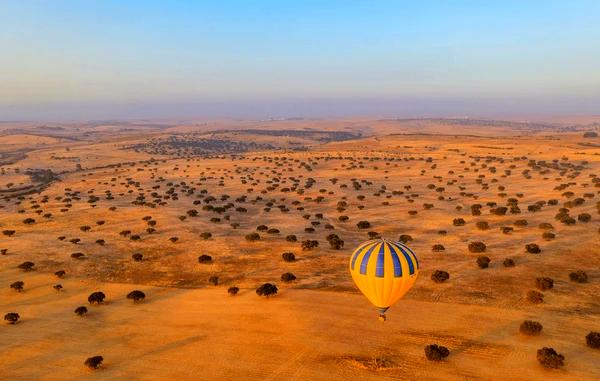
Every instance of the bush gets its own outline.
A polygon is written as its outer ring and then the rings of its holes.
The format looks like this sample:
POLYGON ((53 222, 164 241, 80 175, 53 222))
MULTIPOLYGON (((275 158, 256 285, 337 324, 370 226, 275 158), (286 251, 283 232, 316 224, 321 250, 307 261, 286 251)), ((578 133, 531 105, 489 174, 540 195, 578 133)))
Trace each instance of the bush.
POLYGON ((59 270, 54 273, 55 276, 59 278, 63 278, 66 274, 67 273, 63 270, 59 270))
POLYGON ((445 250, 445 247, 443 245, 439 244, 436 244, 432 246, 432 251, 435 252, 440 252, 445 250))
POLYGON ((72 258, 77 259, 83 259, 85 258, 85 254, 84 254, 80 252, 75 252, 77 253, 73 253, 69 256, 72 258))
POLYGON ((591 215, 587 213, 582 213, 577 216, 578 221, 586 223, 590 221, 591 221, 591 215))
POLYGON ((141 262, 143 259, 143 255, 140 253, 135 253, 132 255, 132 259, 137 262, 141 262))
POLYGON ((447 357, 448 356, 450 352, 449 351, 446 347, 440 345, 434 344, 430 344, 425 347, 425 354, 427 359, 431 361, 440 361, 447 357))
POLYGON ((77 307, 74 311, 75 314, 79 316, 84 316, 88 311, 87 307, 83 306, 79 306, 81 307, 77 307))
POLYGON ((442 283, 449 279, 449 273, 445 271, 440 270, 436 270, 431 276, 431 280, 435 282, 436 283, 442 283))
POLYGON ((207 240, 211 238, 212 237, 212 233, 208 232, 204 232, 200 234, 200 237, 205 240, 207 240))
POLYGON ((457 218, 453 220, 453 225, 456 226, 463 226, 467 223, 466 222, 463 218, 457 218))
POLYGON ((368 231, 368 236, 370 239, 374 239, 379 238, 381 237, 379 233, 374 231, 370 231, 369 233, 368 231))
POLYGON ((264 296, 268 298, 269 297, 277 294, 278 289, 276 285, 269 283, 265 283, 256 289, 256 294, 260 296, 264 296))
POLYGON ((14 312, 10 312, 6 314, 5 313, 4 320, 6 321, 10 324, 16 324, 20 318, 20 316, 18 313, 14 312))
POLYGON ((509 234, 513 232, 514 230, 514 228, 510 227, 501 227, 501 230, 503 234, 509 234))
POLYGON ((296 235, 287 235, 286 237, 286 241, 289 242, 297 242, 297 239, 296 235))
POLYGON ((544 295, 540 292, 533 290, 531 290, 527 292, 526 297, 528 301, 534 304, 538 304, 542 303, 544 299, 544 295))
POLYGON ((259 231, 266 231, 268 230, 268 226, 264 225, 261 225, 257 226, 256 230, 259 231))
POLYGON ((503 262, 504 267, 514 267, 515 265, 514 259, 506 258, 503 262))
POLYGON ((91 369, 96 369, 102 364, 103 360, 104 360, 102 356, 95 356, 88 358, 85 360, 84 365, 91 369))
POLYGON ((302 250, 310 250, 319 246, 319 245, 318 241, 314 240, 306 240, 301 243, 302 250))
POLYGON ((261 238, 259 234, 255 232, 254 232, 246 235, 245 238, 246 240, 251 242, 253 241, 257 241, 261 238))
POLYGON ((106 297, 104 293, 100 291, 96 292, 94 292, 88 296, 88 301, 91 304, 100 304, 104 302, 105 297, 106 297))
POLYGON ((469 243, 468 248, 468 250, 472 253, 481 253, 486 251, 486 245, 482 242, 477 241, 469 243))
POLYGON ((554 284, 553 279, 546 277, 540 277, 536 278, 536 286, 539 290, 544 291, 550 289, 552 289, 554 284))
POLYGON ((295 255, 294 253, 290 252, 284 252, 282 255, 282 259, 286 262, 293 262, 296 260, 295 255))
POLYGON ((593 331, 587 334, 586 337, 586 342, 587 346, 592 347, 590 348, 600 349, 600 332, 593 332, 593 331))
POLYGON ((403 234, 399 236, 398 241, 405 244, 409 242, 413 241, 413 237, 411 235, 405 234, 403 234))
POLYGON ((540 334, 543 328, 542 324, 538 322, 529 320, 526 320, 521 323, 519 330, 522 334, 533 336, 536 336, 540 334))
POLYGON ((569 279, 574 282, 581 283, 587 283, 588 279, 587 273, 581 270, 577 270, 579 271, 571 272, 569 275, 569 279))
POLYGON ((489 257, 485 256, 479 256, 476 261, 479 268, 484 269, 489 267, 490 259, 489 257))
POLYGON ((506 207, 496 207, 498 208, 491 209, 491 213, 496 214, 494 215, 503 216, 507 214, 508 208, 506 207))
POLYGON ((537 254, 541 253, 541 250, 537 244, 531 243, 525 245, 525 248, 528 253, 537 254))
POLYGON ((217 286, 219 284, 219 280, 218 276, 212 276, 210 277, 209 278, 209 283, 210 283, 215 286, 217 286))
POLYGON ((35 265, 33 262, 27 261, 26 261, 17 266, 20 269, 26 271, 31 271, 35 265))
POLYGON ((22 281, 14 281, 9 287, 17 292, 21 292, 22 291, 24 286, 24 282, 22 281))
POLYGON ((198 262, 201 264, 207 264, 212 262, 212 257, 209 255, 204 254, 198 257, 198 262))
POLYGON ((371 227, 371 226, 370 222, 366 221, 360 221, 357 223, 357 227, 360 229, 367 229, 371 227))
POLYGON ((476 227, 480 230, 488 230, 489 228, 489 223, 486 221, 479 221, 476 223, 476 227))
POLYGON ((139 302, 144 300, 146 296, 144 292, 137 290, 132 290, 126 297, 126 298, 134 301, 135 302, 139 302))
POLYGON ((296 280, 296 276, 293 274, 288 272, 281 275, 281 279, 282 281, 288 283, 286 282, 291 282, 295 280, 296 280))
POLYGON ((553 348, 547 347, 543 347, 537 351, 537 359, 539 363, 543 366, 547 368, 558 368, 564 366, 564 359, 565 359, 563 355, 557 353, 553 348))
POLYGON ((554 233, 550 232, 545 232, 542 234, 542 238, 547 241, 553 240, 556 237, 554 233))
POLYGON ((239 291, 239 288, 234 286, 228 288, 228 294, 232 296, 236 296, 239 291))
POLYGON ((344 245, 344 241, 338 236, 335 234, 329 234, 326 238, 330 245, 332 249, 338 250, 342 249, 344 245))

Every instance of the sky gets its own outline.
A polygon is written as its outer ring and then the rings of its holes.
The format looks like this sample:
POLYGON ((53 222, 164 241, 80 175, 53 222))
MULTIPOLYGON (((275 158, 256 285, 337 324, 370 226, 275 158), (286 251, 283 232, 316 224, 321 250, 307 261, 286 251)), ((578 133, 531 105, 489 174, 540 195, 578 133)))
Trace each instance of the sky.
POLYGON ((600 114, 600 0, 461 1, 311 0, 128 1, 114 0, 0 0, 0 120, 147 118, 233 118, 383 116, 387 117, 584 114, 600 114))

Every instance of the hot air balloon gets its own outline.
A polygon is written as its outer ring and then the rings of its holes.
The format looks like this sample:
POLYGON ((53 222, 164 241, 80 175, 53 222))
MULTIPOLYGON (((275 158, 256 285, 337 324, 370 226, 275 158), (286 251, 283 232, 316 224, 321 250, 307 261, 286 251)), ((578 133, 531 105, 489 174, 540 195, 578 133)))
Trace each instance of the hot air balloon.
POLYGON ((350 272, 356 285, 368 300, 378 309, 380 320, 385 321, 385 313, 387 309, 405 295, 415 283, 419 270, 418 260, 414 252, 404 244, 384 239, 375 239, 361 244, 352 254, 349 265, 350 272))

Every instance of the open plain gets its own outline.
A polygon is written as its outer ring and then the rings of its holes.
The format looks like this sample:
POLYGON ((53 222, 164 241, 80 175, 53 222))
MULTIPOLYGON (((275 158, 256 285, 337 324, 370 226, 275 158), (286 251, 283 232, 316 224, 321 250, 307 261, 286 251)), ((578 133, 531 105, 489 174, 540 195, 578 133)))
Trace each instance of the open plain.
POLYGON ((600 380, 600 349, 586 345, 586 334, 600 331, 600 117, 531 122, 459 119, 214 121, 199 123, 104 122, 72 124, 1 123, 0 135, 0 313, 19 313, 17 324, 0 324, 0 378, 14 380, 166 380, 348 380, 387 379, 600 380), (349 256, 361 242, 379 237, 406 242, 417 254, 421 271, 413 290, 389 310, 385 324, 353 284, 348 269, 349 256), (547 370, 536 361, 536 350, 551 346, 564 356, 564 368, 547 370), (429 344, 444 345, 451 353, 444 361, 428 361, 423 348, 429 344), (268 298, 259 297, 254 290, 266 281, 277 285, 278 294, 268 298), (519 331, 524 320, 539 322, 544 328, 534 336, 519 331), (90 371, 83 361, 97 354, 105 358, 100 369, 90 371), (87 296, 100 290, 106 300, 90 306, 87 296), (126 296, 137 289, 146 297, 134 302, 126 296), (73 312, 81 305, 88 310, 82 317, 73 312))

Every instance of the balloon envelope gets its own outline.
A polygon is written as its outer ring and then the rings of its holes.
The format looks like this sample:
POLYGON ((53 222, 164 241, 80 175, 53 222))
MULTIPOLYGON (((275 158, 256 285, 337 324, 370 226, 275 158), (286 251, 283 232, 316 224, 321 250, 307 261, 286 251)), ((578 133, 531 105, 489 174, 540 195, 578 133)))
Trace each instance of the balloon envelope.
POLYGON ((353 279, 356 285, 365 296, 382 314, 392 305, 405 295, 414 284, 418 275, 419 269, 418 261, 414 252, 404 244, 384 239, 377 239, 363 243, 355 250, 350 258, 349 268, 353 279))

